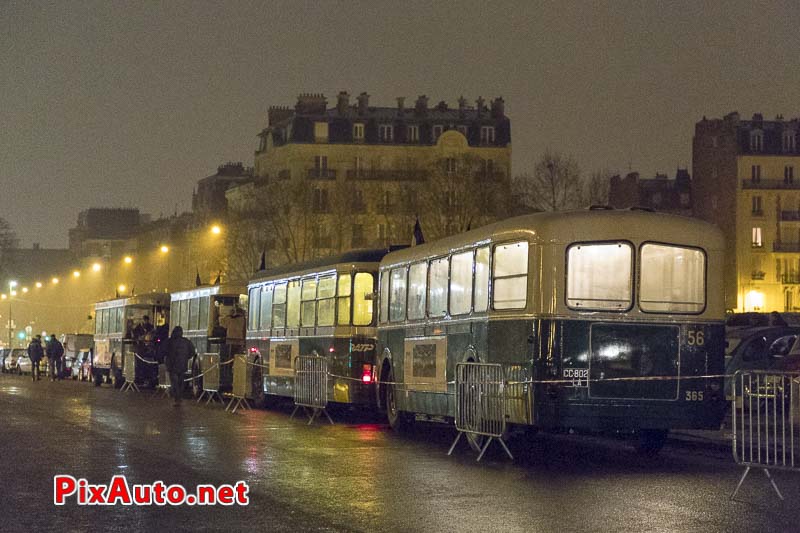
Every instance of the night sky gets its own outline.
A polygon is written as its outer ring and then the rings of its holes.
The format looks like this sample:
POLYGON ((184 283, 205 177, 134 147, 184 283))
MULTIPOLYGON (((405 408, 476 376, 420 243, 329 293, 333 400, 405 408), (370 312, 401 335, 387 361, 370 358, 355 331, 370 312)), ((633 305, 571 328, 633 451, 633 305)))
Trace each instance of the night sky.
POLYGON ((674 176, 676 166, 691 166, 691 139, 695 122, 704 115, 715 118, 737 109, 744 118, 761 111, 766 118, 799 116, 800 86, 800 2, 602 2, 316 2, 49 2, 0 0, 0 215, 13 225, 24 246, 66 247, 68 228, 75 225, 78 211, 91 207, 137 207, 155 217, 190 209, 193 185, 226 161, 242 161, 250 167, 269 105, 293 105, 299 92, 324 92, 334 104, 337 91, 370 92, 372 105, 395 105, 395 96, 429 95, 432 105, 444 99, 453 107, 461 94, 471 101, 503 95, 512 122, 513 174, 529 171, 546 147, 573 154, 583 170, 639 171, 648 178, 658 171, 674 176))

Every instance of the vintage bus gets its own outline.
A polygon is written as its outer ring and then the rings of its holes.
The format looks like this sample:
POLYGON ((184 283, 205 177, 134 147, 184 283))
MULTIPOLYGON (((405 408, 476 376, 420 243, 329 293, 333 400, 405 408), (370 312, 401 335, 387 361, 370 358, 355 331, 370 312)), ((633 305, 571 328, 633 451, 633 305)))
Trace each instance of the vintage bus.
POLYGON ((203 389, 203 379, 201 374, 210 367, 206 354, 214 354, 218 356, 215 360, 227 364, 220 365, 220 385, 222 390, 230 389, 232 382, 232 365, 228 363, 234 355, 244 349, 246 297, 244 285, 222 284, 223 285, 201 286, 190 289, 171 293, 170 322, 172 327, 181 326, 185 336, 194 344, 198 357, 188 362, 187 373, 194 378, 191 382, 191 389, 195 397, 199 396, 203 389), (241 311, 242 319, 241 332, 237 334, 229 333, 223 325, 234 310, 241 311))
MULTIPOLYGON (((142 350, 143 339, 136 339, 134 331, 143 324, 147 316, 154 329, 166 333, 169 308, 169 294, 157 293, 149 293, 99 302, 95 304, 95 323, 94 352, 92 360, 92 375, 95 385, 99 386, 103 381, 110 382, 116 387, 121 387, 124 381, 122 371, 125 357, 134 357, 135 351, 150 352, 147 356, 152 358, 155 353, 155 347, 149 344, 142 350)), ((137 375, 145 376, 150 385, 154 385, 157 378, 157 365, 148 365, 137 360, 137 375)))
POLYGON ((266 403, 281 396, 292 397, 294 392, 294 370, 296 356, 316 354, 327 358, 329 373, 333 375, 329 381, 329 398, 336 403, 374 405, 373 364, 375 353, 376 333, 373 306, 379 261, 388 250, 363 250, 262 272, 248 284, 248 314, 247 345, 251 351, 260 355, 263 378, 263 391, 266 403))
POLYGON ((551 429, 637 431, 642 451, 657 451, 663 445, 668 429, 718 429, 725 405, 722 377, 698 377, 724 374, 723 237, 717 227, 692 219, 636 210, 613 210, 606 208, 569 213, 541 213, 508 219, 482 228, 386 255, 380 265, 379 372, 378 400, 395 429, 409 425, 421 414, 450 419, 455 416, 455 365, 460 362, 501 363, 505 374, 507 422, 512 425, 551 429))

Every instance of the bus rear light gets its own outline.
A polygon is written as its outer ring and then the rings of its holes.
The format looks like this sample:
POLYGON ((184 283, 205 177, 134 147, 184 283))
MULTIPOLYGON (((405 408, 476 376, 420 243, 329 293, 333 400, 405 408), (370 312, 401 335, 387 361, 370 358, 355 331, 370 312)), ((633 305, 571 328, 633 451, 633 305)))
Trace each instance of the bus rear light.
POLYGON ((362 374, 362 379, 361 377, 362 382, 367 384, 372 382, 372 365, 370 364, 365 364, 363 365, 362 374))
POLYGON ((330 346, 332 347, 329 347, 329 352, 334 354, 335 350, 334 346, 330 346))

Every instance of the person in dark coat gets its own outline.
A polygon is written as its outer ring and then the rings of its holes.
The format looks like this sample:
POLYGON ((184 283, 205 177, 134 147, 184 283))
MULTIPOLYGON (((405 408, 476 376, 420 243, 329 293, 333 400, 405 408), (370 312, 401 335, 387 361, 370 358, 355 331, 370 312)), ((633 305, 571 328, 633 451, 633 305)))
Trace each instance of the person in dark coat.
POLYGON ((173 330, 169 340, 167 342, 167 347, 165 360, 166 368, 170 375, 171 391, 175 405, 179 405, 183 396, 184 378, 187 368, 189 360, 196 356, 196 350, 191 341, 183 337, 183 331, 181 326, 176 326, 173 330))
POLYGON ((780 313, 776 311, 772 311, 770 314, 770 325, 775 326, 781 326, 785 327, 789 325, 785 320, 780 314, 780 313))
POLYGON ((39 369, 39 364, 44 355, 41 340, 41 336, 37 334, 31 341, 27 349, 28 355, 32 363, 32 377, 33 381, 40 380, 39 369))
POLYGON ((62 363, 64 352, 63 344, 57 339, 56 334, 51 334, 50 339, 46 345, 50 371, 51 381, 61 380, 63 376, 63 368, 62 363))

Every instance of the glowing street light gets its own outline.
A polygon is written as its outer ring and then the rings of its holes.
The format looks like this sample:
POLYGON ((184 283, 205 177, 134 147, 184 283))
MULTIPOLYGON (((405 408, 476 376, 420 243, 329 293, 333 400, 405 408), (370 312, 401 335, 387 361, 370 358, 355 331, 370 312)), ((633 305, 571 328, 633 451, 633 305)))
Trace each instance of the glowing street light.
POLYGON ((133 260, 131 256, 125 256, 123 260, 125 264, 131 264, 133 260))
POLYGON ((58 284, 59 282, 59 278, 57 277, 53 277, 51 280, 52 283, 54 284, 58 284))
POLYGON ((17 281, 9 281, 9 287, 12 289, 17 286, 17 281))
POLYGON ((127 289, 126 285, 122 284, 121 283, 118 287, 118 292, 120 293, 124 293, 126 290, 127 289))
POLYGON ((42 288, 42 286, 43 286, 41 282, 36 282, 35 285, 36 288, 42 288))
POLYGON ((167 253, 169 251, 169 247, 165 245, 163 245, 160 247, 160 251, 163 253, 167 253))
POLYGON ((80 277, 81 274, 80 271, 76 270, 74 272, 73 270, 72 276, 76 278, 80 277))
POLYGON ((15 296, 17 295, 17 291, 15 290, 11 290, 10 293, 11 296, 15 296))
POLYGON ((23 293, 27 293, 29 289, 27 288, 29 287, 22 287, 22 291, 23 293))
POLYGON ((102 268, 100 263, 94 263, 92 266, 92 270, 95 272, 99 272, 101 269, 102 268))
POLYGON ((7 299, 7 295, 5 293, 1 293, 3 294, 0 294, 0 299, 4 300, 7 299))
POLYGON ((210 230, 212 234, 219 235, 221 232, 221 227, 218 225, 213 225, 210 230))

